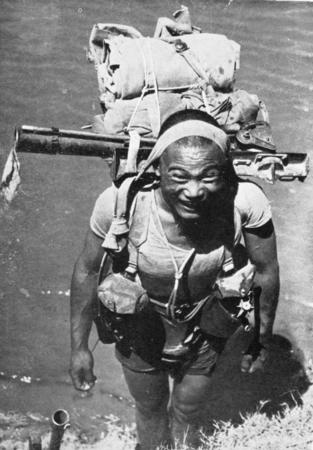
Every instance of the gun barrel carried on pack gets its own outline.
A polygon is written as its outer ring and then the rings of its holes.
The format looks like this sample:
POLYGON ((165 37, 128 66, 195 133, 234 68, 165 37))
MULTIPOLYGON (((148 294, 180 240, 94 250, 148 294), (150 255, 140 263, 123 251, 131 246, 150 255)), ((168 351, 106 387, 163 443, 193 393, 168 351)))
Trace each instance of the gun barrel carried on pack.
MULTIPOLYGON (((94 156, 113 161, 113 179, 116 180, 125 173, 125 169, 130 138, 126 135, 97 134, 91 132, 61 129, 53 127, 45 128, 24 125, 17 128, 15 134, 15 148, 17 152, 41 153, 55 155, 94 156)), ((270 148, 263 150, 254 142, 250 142, 245 134, 243 139, 230 133, 231 145, 231 156, 234 168, 238 176, 260 178, 270 182, 277 180, 290 181, 297 179, 304 182, 309 170, 309 159, 307 153, 297 153, 283 152, 277 153, 275 148, 270 148), (243 142, 246 137, 247 142, 243 142)), ((137 161, 138 165, 147 158, 156 141, 155 138, 141 137, 137 161)))

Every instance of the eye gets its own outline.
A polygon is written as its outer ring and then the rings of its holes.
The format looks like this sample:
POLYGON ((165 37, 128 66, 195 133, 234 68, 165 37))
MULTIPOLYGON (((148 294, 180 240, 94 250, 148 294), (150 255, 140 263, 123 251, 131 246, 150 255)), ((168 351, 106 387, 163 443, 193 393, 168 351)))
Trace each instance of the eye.
POLYGON ((211 169, 204 174, 203 173, 202 180, 202 181, 207 182, 213 182, 219 180, 221 176, 221 170, 217 168, 213 168, 215 169, 211 169))
POLYGON ((188 177, 185 173, 181 172, 174 171, 170 173, 170 176, 173 181, 180 183, 184 183, 188 181, 188 177))

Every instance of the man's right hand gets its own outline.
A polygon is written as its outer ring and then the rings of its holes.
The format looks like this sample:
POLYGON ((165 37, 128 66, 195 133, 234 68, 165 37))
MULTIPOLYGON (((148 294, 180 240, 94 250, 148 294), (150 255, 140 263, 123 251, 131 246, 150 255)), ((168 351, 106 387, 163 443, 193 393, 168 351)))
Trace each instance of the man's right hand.
POLYGON ((74 350, 72 351, 70 368, 69 372, 72 379, 73 384, 76 389, 82 391, 87 391, 91 389, 95 384, 96 378, 93 372, 94 361, 93 356, 90 350, 85 349, 83 350, 74 350))

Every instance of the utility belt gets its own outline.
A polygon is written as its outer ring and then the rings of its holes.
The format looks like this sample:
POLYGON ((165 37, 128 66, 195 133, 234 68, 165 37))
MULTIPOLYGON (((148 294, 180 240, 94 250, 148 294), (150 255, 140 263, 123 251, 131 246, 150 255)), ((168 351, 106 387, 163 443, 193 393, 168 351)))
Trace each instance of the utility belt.
POLYGON ((174 320, 170 320, 168 313, 168 304, 150 297, 150 301, 153 306, 155 311, 161 316, 166 335, 166 341, 163 350, 163 361, 170 362, 182 358, 200 344, 206 336, 213 336, 219 338, 226 339, 230 337, 240 326, 244 326, 245 331, 249 331, 254 324, 254 313, 255 291, 251 289, 247 295, 240 297, 222 298, 219 292, 215 290, 208 296, 192 304, 188 303, 177 305, 174 309, 174 320))
POLYGON ((152 308, 161 318, 165 334, 165 341, 162 354, 162 361, 170 365, 174 365, 185 360, 188 355, 200 345, 206 335, 210 335, 219 338, 229 338, 241 324, 247 329, 251 327, 255 297, 255 291, 251 289, 246 296, 227 298, 222 298, 218 290, 214 290, 210 295, 194 303, 188 303, 171 305, 169 299, 166 303, 159 299, 150 298, 147 293, 139 283, 132 278, 128 272, 122 273, 110 273, 99 285, 98 290, 99 306, 97 316, 95 320, 100 340, 105 343, 117 342, 135 351, 133 344, 135 340, 136 321, 144 320, 146 310, 152 308))

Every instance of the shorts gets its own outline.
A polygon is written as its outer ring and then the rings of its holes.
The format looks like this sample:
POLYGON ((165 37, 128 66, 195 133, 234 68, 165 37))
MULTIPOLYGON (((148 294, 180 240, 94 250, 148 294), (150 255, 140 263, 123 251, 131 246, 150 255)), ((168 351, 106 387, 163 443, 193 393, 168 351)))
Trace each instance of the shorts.
MULTIPOLYGON (((115 353, 117 358, 122 365, 132 371, 142 373, 147 373, 165 371, 174 376, 178 375, 183 376, 187 374, 194 375, 210 375, 214 368, 218 359, 226 344, 226 339, 207 335, 203 335, 201 343, 197 348, 192 350, 182 362, 176 365, 169 365, 163 362, 161 353, 158 346, 147 348, 145 352, 137 352, 128 348, 123 348, 123 345, 117 343, 115 353)), ((142 341, 143 346, 146 341, 142 341)))

